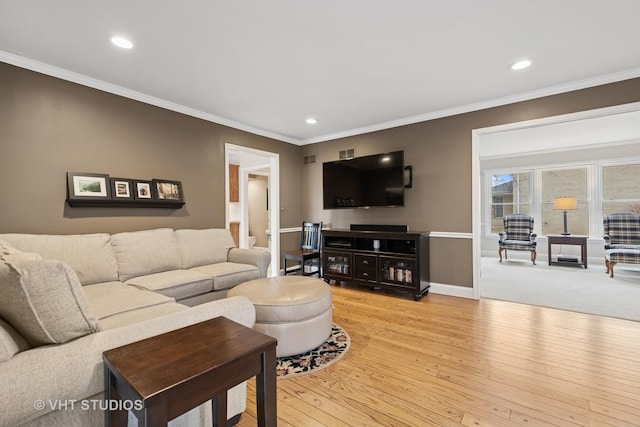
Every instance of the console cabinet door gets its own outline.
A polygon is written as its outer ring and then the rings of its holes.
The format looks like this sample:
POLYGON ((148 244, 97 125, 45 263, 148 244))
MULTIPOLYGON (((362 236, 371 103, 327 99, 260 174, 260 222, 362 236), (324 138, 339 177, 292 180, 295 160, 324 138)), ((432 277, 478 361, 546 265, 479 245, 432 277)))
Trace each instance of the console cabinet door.
POLYGON ((410 287, 414 287, 414 281, 418 280, 415 259, 413 258, 402 258, 396 257, 380 256, 380 261, 381 282, 392 284, 396 286, 410 287))
POLYGON ((354 254, 354 280, 356 280, 374 283, 378 283, 377 266, 377 256, 373 255, 354 254))
POLYGON ((350 279, 352 276, 352 254, 349 252, 334 251, 325 249, 323 255, 324 277, 331 278, 338 280, 343 279, 350 279))

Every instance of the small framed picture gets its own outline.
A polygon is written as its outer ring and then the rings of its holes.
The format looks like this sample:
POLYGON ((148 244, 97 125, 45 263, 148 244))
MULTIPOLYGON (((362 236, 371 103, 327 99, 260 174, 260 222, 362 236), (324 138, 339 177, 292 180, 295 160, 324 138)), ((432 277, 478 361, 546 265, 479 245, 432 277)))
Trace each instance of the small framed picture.
POLYGON ((153 179, 153 186, 157 200, 176 201, 183 202, 183 198, 182 185, 180 181, 176 181, 159 179, 153 179))
POLYGON ((153 198, 152 185, 152 181, 142 180, 133 180, 134 188, 134 200, 152 200, 153 198))
POLYGON ((119 200, 134 200, 133 183, 131 179, 123 178, 110 178, 111 188, 111 193, 112 199, 119 200))
POLYGON ((110 199, 111 195, 109 180, 109 175, 105 174, 67 172, 67 180, 68 200, 106 200, 110 199))

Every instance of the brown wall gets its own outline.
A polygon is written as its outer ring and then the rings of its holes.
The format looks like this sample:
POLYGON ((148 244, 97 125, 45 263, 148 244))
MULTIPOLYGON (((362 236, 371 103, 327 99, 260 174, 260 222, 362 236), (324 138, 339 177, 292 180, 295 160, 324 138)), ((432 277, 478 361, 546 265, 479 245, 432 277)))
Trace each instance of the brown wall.
MULTIPOLYGON (((481 128, 640 101, 640 78, 602 86, 419 123, 311 145, 303 147, 303 155, 317 155, 317 163, 303 168, 303 187, 309 196, 309 202, 303 210, 304 218, 322 220, 335 228, 348 228, 351 223, 378 224, 408 224, 411 230, 450 233, 472 233, 472 181, 471 170, 472 130, 481 128), (399 150, 405 150, 405 163, 414 167, 414 186, 406 192, 405 208, 384 208, 322 211, 322 162, 338 159, 338 151, 355 147, 357 156, 399 150)), ((472 287, 472 239, 437 237, 431 239, 431 280, 437 283, 472 287)))
POLYGON ((280 153, 281 204, 287 208, 282 213, 283 223, 300 224, 300 179, 300 147, 209 122, 9 65, 0 62, 0 213, 0 232, 19 232, 65 234, 95 232, 115 232, 161 227, 184 228, 225 227, 224 143, 230 143, 280 153), (69 208, 66 203, 66 171, 105 173, 111 176, 142 179, 160 178, 182 181, 186 204, 180 209, 122 208, 69 208))
MULTIPOLYGON (((640 101, 640 78, 587 89, 302 147, 247 133, 5 64, 0 64, 0 232, 60 233, 113 232, 161 227, 185 228, 224 227, 224 143, 230 143, 280 153, 281 227, 297 227, 303 220, 321 220, 335 227, 347 227, 352 223, 408 224, 413 231, 424 231, 472 233, 471 192, 471 133, 473 129, 640 101), (357 156, 402 149, 407 163, 414 167, 414 188, 407 191, 406 207, 363 210, 322 211, 322 162, 337 159, 339 149, 356 148, 357 156), (128 208, 70 208, 65 204, 67 171, 106 173, 115 176, 145 179, 157 178, 181 180, 187 205, 179 210, 128 208), (302 167, 302 155, 316 154, 318 163, 302 167)), ((437 237, 431 241, 431 269, 433 282, 472 287, 472 240, 437 237)))

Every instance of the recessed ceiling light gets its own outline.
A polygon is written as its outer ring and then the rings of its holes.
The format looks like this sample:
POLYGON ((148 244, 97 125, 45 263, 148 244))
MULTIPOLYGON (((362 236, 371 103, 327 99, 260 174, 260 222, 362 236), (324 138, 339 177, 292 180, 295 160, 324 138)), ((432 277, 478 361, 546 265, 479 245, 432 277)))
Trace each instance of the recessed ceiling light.
POLYGON ((529 60, 520 60, 522 61, 518 61, 513 64, 512 64, 510 68, 513 70, 521 70, 526 68, 530 66, 533 63, 529 60))
POLYGON ((129 40, 123 37, 119 36, 114 36, 110 38, 110 39, 113 44, 121 48, 126 49, 130 49, 133 47, 133 43, 129 40))
POLYGON ((318 123, 318 120, 315 118, 307 118, 306 121, 306 123, 310 125, 314 125, 318 123))

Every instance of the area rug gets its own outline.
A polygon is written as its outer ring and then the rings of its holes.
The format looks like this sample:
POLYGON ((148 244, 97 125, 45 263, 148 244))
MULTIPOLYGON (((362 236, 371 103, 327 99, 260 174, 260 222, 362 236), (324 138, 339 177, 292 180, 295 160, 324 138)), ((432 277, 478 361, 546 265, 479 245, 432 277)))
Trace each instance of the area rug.
POLYGON ((341 327, 334 323, 332 326, 331 334, 327 340, 317 348, 299 355, 277 358, 276 374, 278 379, 289 378, 312 373, 331 365, 340 359, 347 351, 350 345, 350 338, 346 331, 341 327))

